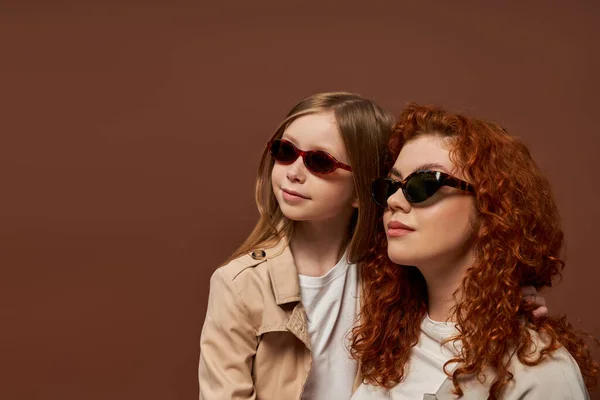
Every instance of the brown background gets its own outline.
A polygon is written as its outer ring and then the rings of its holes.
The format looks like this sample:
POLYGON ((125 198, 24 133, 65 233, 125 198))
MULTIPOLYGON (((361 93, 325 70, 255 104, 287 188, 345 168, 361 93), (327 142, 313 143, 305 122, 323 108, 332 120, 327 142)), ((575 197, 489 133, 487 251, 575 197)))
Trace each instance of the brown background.
POLYGON ((567 313, 575 325, 600 336, 598 269, 599 186, 596 174, 600 139, 597 128, 599 108, 598 2, 513 2, 509 6, 440 2, 422 5, 375 1, 369 6, 291 2, 260 3, 240 1, 219 5, 165 1, 50 2, 41 4, 4 0, 0 1, 0 267, 0 399, 196 399, 198 344, 207 299, 209 275, 246 235, 257 217, 253 201, 253 187, 259 156, 268 137, 290 107, 301 98, 319 91, 343 90, 362 93, 398 114, 406 101, 433 102, 495 120, 525 139, 553 184, 568 238, 568 262, 562 283, 546 295, 552 314, 567 313))

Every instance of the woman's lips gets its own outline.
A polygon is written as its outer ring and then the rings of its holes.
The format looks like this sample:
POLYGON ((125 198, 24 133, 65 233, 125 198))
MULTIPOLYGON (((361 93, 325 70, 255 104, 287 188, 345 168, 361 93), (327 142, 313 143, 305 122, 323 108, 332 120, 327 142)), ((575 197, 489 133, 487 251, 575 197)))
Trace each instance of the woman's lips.
POLYGON ((387 224, 387 228, 388 228, 386 233, 388 237, 398 237, 406 235, 415 231, 412 227, 409 226, 398 221, 391 221, 387 224))

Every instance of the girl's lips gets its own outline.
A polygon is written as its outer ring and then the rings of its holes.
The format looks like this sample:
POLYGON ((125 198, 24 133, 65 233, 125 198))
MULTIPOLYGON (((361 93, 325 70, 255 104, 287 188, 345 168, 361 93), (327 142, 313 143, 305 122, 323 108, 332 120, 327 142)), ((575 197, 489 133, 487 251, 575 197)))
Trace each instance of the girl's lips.
POLYGON ((309 199, 308 197, 302 195, 297 192, 291 190, 283 189, 282 190, 283 196, 285 200, 292 202, 297 202, 309 199))

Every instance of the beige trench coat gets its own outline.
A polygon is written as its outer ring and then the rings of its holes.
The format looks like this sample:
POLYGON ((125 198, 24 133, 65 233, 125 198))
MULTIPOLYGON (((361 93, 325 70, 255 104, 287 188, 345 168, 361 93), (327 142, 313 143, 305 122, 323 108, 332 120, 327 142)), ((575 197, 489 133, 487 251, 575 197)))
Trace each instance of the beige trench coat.
POLYGON ((289 246, 283 241, 273 248, 256 250, 235 260, 216 270, 211 279, 207 312, 201 335, 199 371, 200 398, 206 400, 252 399, 267 400, 299 400, 309 373, 312 361, 306 314, 301 302, 298 274, 289 246))

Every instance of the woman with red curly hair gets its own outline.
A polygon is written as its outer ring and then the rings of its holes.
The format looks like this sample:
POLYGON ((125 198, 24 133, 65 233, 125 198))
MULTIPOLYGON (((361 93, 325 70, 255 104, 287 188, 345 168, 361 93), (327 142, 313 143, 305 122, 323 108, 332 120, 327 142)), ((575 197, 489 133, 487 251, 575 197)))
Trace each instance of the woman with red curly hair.
POLYGON ((522 302, 521 286, 532 285, 538 289, 550 286, 565 266, 559 255, 564 240, 558 213, 549 185, 523 143, 495 124, 447 112, 442 109, 411 104, 402 112, 390 141, 391 160, 395 160, 387 177, 373 181, 373 198, 385 211, 373 258, 362 269, 364 288, 360 323, 353 330, 352 353, 359 360, 363 383, 354 394, 352 400, 397 399, 500 399, 589 399, 587 389, 596 385, 598 369, 582 339, 566 320, 548 317, 530 318, 533 306, 522 302))

